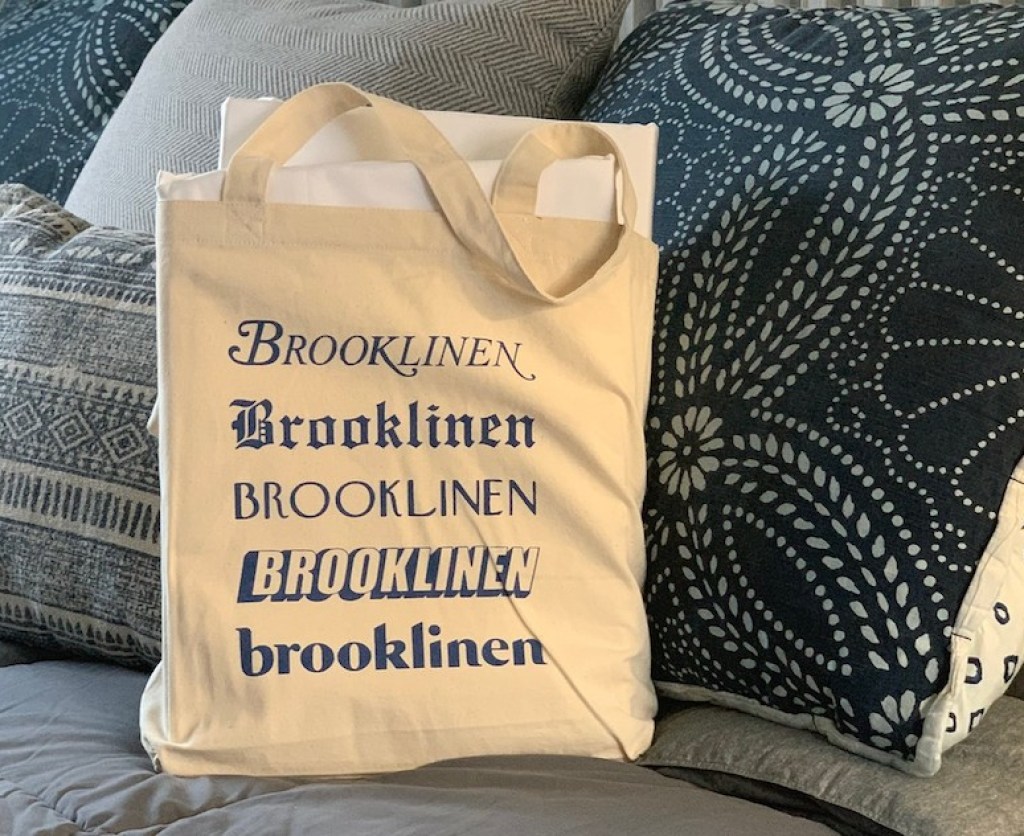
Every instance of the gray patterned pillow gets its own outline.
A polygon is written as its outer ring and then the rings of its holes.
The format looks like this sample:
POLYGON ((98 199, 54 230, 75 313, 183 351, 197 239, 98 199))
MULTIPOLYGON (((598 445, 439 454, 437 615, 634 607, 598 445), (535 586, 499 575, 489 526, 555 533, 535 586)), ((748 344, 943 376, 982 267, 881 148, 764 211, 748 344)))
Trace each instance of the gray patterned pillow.
POLYGON ((151 236, 94 228, 23 186, 0 185, 0 638, 141 667, 159 659, 160 599, 158 531, 159 496, 156 444, 144 427, 155 396, 154 244, 151 236))
POLYGON ((572 117, 582 102, 611 50, 627 0, 447 0, 409 9, 342 0, 326 4, 297 0, 195 0, 152 50, 125 99, 101 137, 67 201, 67 207, 90 221, 130 229, 154 229, 154 184, 158 169, 182 172, 210 170, 216 164, 219 107, 226 97, 290 96, 315 82, 345 81, 421 108, 560 118, 572 117))

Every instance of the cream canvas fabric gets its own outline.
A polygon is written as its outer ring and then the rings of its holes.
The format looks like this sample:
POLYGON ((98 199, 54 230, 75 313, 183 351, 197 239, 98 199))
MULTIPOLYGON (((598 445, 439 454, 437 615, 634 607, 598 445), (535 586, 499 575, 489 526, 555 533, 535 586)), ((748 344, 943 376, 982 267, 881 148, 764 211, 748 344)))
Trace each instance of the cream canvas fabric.
POLYGON ((642 426, 649 374, 657 248, 633 230, 635 195, 615 144, 594 128, 556 123, 529 134, 503 163, 489 202, 466 164, 418 112, 342 85, 324 85, 291 99, 231 158, 221 201, 164 201, 159 210, 160 433, 164 577, 164 656, 142 700, 142 738, 158 766, 174 773, 353 775, 401 769, 444 758, 503 752, 573 753, 623 759, 636 757, 649 744, 654 709, 647 634, 639 587, 644 565, 640 507, 645 480, 642 426), (264 200, 267 180, 319 127, 345 110, 370 105, 378 120, 383 155, 416 163, 440 208, 437 212, 273 204, 264 200), (539 174, 555 159, 611 154, 622 171, 619 223, 539 218, 534 213, 539 174))

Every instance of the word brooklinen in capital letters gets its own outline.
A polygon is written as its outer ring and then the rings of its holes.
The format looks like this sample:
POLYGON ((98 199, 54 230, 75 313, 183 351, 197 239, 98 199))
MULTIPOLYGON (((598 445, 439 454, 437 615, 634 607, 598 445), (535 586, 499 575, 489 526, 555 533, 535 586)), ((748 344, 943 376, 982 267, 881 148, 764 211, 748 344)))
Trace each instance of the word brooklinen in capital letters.
POLYGON ((327 334, 312 336, 287 332, 279 321, 268 319, 249 319, 239 323, 237 333, 246 343, 229 346, 228 355, 233 362, 246 366, 265 366, 278 364, 290 366, 324 366, 333 363, 349 366, 384 367, 403 377, 415 377, 422 368, 462 367, 475 368, 508 368, 525 381, 534 381, 536 376, 520 368, 519 354, 522 344, 478 336, 419 335, 350 335, 343 337, 327 334))
POLYGON ((481 516, 485 517, 512 516, 522 513, 537 516, 537 482, 522 483, 512 479, 485 478, 473 480, 443 479, 430 483, 405 479, 365 481, 353 480, 331 485, 309 480, 293 485, 268 480, 261 483, 235 482, 233 489, 234 516, 236 520, 280 519, 299 518, 308 520, 335 514, 349 518, 379 517, 402 518, 481 516))
POLYGON ((250 551, 243 556, 237 603, 312 601, 413 598, 527 597, 531 594, 540 554, 539 547, 490 547, 470 546, 357 548, 353 549, 329 548, 318 551, 303 549, 250 551))

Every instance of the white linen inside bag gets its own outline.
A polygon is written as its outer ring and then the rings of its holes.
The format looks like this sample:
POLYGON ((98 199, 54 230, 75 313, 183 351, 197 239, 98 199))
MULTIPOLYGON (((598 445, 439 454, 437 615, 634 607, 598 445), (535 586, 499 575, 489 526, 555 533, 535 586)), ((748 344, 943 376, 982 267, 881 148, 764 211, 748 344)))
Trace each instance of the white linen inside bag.
MULTIPOLYGON (((412 199, 405 208, 430 208, 430 198, 422 191, 403 192, 403 185, 389 183, 387 188, 373 188, 373 176, 382 174, 389 164, 359 162, 374 149, 376 134, 366 112, 352 111, 320 128, 269 184, 268 197, 277 201, 370 206, 388 200, 397 208, 405 195, 412 199), (353 162, 342 191, 332 191, 324 184, 314 183, 314 199, 304 199, 308 189, 302 169, 353 162)), ((469 163, 486 194, 491 194, 499 163, 526 133, 550 123, 548 119, 445 111, 423 111, 423 115, 469 163)), ((610 159, 591 158, 556 161, 541 174, 536 211, 539 216, 605 220, 615 219, 615 190, 610 159)), ((637 197, 636 231, 651 238, 658 134, 657 124, 598 124, 617 145, 629 169, 637 197)), ((270 98, 255 99, 229 98, 222 104, 219 168, 224 169, 234 152, 281 104, 281 100, 270 98)))
POLYGON ((643 418, 648 382, 657 250, 633 229, 637 201, 619 151, 604 133, 581 125, 548 125, 526 136, 503 163, 489 202, 466 163, 419 113, 344 85, 322 85, 291 99, 231 158, 221 201, 164 200, 158 209, 162 546, 164 565, 164 657, 142 700, 142 738, 158 766, 177 773, 352 775, 403 769, 433 760, 477 754, 540 752, 633 758, 649 744, 654 707, 646 626, 639 586, 644 566, 640 508, 644 484, 643 418), (317 128, 344 111, 369 104, 391 156, 414 162, 430 188, 438 211, 274 204, 265 200, 268 179, 317 128), (538 177, 555 159, 611 155, 621 172, 621 224, 535 216, 538 177))

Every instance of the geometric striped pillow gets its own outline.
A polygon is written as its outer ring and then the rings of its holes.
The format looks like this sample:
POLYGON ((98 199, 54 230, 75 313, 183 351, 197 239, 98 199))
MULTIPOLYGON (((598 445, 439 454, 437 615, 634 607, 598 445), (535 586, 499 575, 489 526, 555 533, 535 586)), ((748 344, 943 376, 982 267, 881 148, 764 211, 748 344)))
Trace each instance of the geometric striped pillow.
POLYGON ((146 422, 156 394, 153 236, 94 228, 23 186, 0 185, 0 639, 141 667, 152 666, 160 657, 160 590, 157 444, 146 432, 146 422))

